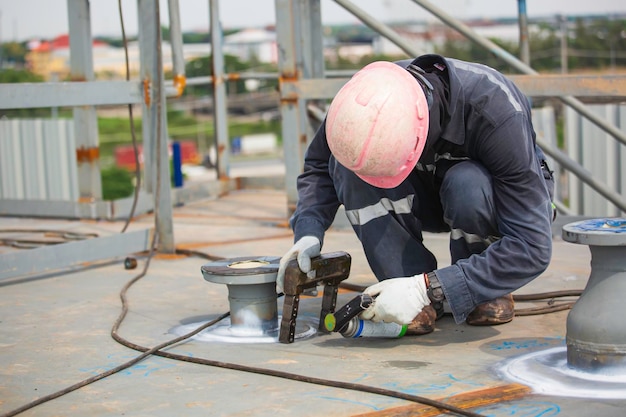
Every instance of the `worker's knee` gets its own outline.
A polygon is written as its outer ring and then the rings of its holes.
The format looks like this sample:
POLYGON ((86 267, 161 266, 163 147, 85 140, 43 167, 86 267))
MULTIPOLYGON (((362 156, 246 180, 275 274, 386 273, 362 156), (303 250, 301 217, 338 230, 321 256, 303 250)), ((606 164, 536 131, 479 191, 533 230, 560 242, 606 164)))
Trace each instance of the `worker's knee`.
POLYGON ((451 227, 465 229, 475 227, 485 223, 492 224, 495 217, 493 198, 492 179, 487 170, 481 165, 473 161, 465 161, 452 166, 445 174, 440 191, 440 195, 444 211, 444 217, 451 227))

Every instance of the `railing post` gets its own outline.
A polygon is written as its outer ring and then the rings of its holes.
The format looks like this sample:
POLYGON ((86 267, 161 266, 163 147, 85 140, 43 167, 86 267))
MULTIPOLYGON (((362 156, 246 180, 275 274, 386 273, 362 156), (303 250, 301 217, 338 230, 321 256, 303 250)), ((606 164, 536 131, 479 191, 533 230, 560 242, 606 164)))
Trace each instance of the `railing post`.
MULTIPOLYGON (((79 200, 83 202, 92 202, 102 199, 102 187, 100 171, 100 162, 98 132, 96 110, 94 106, 82 106, 73 108, 74 122, 74 129, 76 141, 76 153, 78 173, 79 200)), ((70 78, 74 81, 93 81, 95 78, 94 74, 89 1, 85 0, 67 0, 68 12, 70 59, 70 78)))

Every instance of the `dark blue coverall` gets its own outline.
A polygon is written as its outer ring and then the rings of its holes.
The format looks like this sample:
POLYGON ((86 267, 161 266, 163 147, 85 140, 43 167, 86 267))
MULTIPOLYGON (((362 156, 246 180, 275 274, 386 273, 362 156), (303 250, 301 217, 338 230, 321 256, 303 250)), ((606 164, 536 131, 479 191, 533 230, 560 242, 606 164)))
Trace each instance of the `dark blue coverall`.
MULTIPOLYGON (((457 323, 462 323, 477 305, 510 293, 531 281, 546 269, 551 259, 552 239, 551 232, 553 179, 542 152, 536 145, 529 102, 513 83, 498 72, 486 66, 433 55, 424 56, 396 63, 406 68, 412 62, 426 71, 426 78, 434 85, 429 130, 424 151, 415 168, 405 181, 394 189, 382 189, 369 185, 336 161, 327 144, 324 123, 317 131, 305 155, 304 169, 297 182, 299 197, 296 209, 290 221, 296 241, 306 235, 316 236, 323 243, 324 233, 331 225, 340 204, 344 205, 348 219, 361 242, 369 264, 378 280, 408 276, 435 271, 457 323), (422 232, 450 232, 451 265, 437 270, 437 259, 423 244, 422 232)), ((389 137, 389 146, 393 146, 393 137, 389 137)))

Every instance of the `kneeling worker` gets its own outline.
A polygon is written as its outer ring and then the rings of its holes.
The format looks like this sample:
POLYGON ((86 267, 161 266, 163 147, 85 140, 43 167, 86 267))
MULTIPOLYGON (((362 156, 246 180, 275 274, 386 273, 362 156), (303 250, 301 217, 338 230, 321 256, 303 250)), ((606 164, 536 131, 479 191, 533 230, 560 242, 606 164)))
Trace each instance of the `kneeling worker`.
POLYGON ((514 314, 512 292, 539 276, 547 267, 551 259, 552 239, 551 235, 553 178, 542 151, 536 145, 529 102, 513 83, 500 73, 487 66, 426 54, 411 61, 370 63, 355 74, 333 99, 324 122, 316 133, 305 155, 304 170, 297 180, 299 199, 290 223, 293 229, 295 245, 282 257, 277 280, 277 289, 281 292, 286 264, 295 257, 302 272, 309 272, 311 258, 320 254, 324 236, 341 204, 362 246, 371 269, 380 282, 366 289, 365 293, 376 297, 374 303, 360 315, 364 319, 409 324, 408 334, 425 334, 433 331, 436 318, 443 314, 443 299, 447 300, 456 322, 474 325, 494 325, 511 321, 514 314), (436 257, 423 245, 423 232, 450 232, 451 265, 438 269, 436 257))

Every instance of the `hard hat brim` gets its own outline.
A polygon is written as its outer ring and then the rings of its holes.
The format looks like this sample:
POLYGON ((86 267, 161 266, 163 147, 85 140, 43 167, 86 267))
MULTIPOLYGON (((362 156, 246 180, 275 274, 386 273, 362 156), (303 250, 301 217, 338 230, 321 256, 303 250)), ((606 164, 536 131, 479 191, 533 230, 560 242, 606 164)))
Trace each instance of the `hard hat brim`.
POLYGON ((401 172, 394 176, 368 176, 362 175, 355 173, 360 179, 369 184, 378 188, 390 189, 399 186, 402 182, 406 180, 415 166, 418 160, 414 160, 412 164, 406 166, 401 172))

